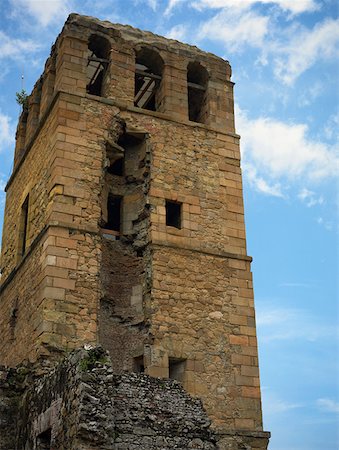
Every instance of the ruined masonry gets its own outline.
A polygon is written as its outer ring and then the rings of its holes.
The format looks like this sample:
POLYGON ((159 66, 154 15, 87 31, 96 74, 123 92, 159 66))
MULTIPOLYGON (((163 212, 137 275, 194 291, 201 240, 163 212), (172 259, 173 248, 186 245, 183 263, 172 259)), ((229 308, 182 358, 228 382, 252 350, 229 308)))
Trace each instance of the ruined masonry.
POLYGON ((193 47, 143 31, 71 13, 50 54, 43 73, 23 107, 17 130, 13 172, 8 182, 2 243, 0 301, 0 450, 189 449, 266 450, 270 433, 263 431, 252 279, 246 248, 239 140, 234 128, 233 89, 229 62, 193 47))

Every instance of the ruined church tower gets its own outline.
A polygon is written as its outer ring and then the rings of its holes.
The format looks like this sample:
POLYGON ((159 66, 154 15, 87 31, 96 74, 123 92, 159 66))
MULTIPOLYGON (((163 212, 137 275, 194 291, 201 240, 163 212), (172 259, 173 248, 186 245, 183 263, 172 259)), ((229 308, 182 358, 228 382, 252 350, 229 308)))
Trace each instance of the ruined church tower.
POLYGON ((129 27, 72 14, 68 19, 22 112, 17 130, 13 173, 8 181, 2 245, 0 299, 0 364, 14 367, 25 362, 57 361, 65 352, 88 344, 101 346, 109 352, 114 373, 136 372, 151 376, 178 380, 191 396, 200 398, 216 432, 227 433, 240 443, 238 448, 267 449, 268 433, 263 432, 252 277, 246 248, 239 138, 235 132, 233 89, 230 66, 227 61, 188 45, 129 27))

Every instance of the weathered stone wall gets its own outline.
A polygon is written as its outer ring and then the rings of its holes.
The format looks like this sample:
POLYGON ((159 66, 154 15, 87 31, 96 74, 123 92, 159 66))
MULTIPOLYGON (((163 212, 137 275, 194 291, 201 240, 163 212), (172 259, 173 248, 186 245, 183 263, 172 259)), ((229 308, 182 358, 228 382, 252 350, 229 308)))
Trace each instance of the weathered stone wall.
MULTIPOLYGON (((262 430, 258 361, 256 351, 253 299, 246 294, 246 289, 239 288, 238 278, 242 277, 250 279, 248 266, 242 270, 235 269, 232 259, 174 248, 158 248, 154 251, 153 264, 153 279, 152 302, 153 312, 151 332, 155 337, 154 348, 157 354, 162 353, 162 358, 154 361, 149 373, 159 376, 168 376, 168 358, 175 358, 187 360, 183 385, 189 392, 201 398, 215 426, 221 428, 262 430)), ((235 260, 240 264, 245 262, 235 260)))
POLYGON ((29 386, 26 379, 26 390, 21 389, 24 379, 20 371, 15 373, 3 371, 3 380, 0 386, 4 407, 0 413, 0 425, 8 425, 0 441, 1 450, 28 449, 39 449, 39 442, 44 436, 49 438, 49 447, 58 450, 86 450, 94 448, 118 450, 127 449, 163 450, 176 448, 181 449, 198 448, 208 450, 216 449, 216 438, 210 430, 210 422, 199 400, 191 398, 176 381, 156 379, 143 374, 132 374, 114 375, 109 358, 102 349, 82 350, 74 352, 54 369, 39 378, 30 381, 29 386))
POLYGON ((52 448, 56 450, 88 450, 92 449, 131 450, 171 450, 175 448, 183 450, 191 449, 212 450, 239 450, 247 447, 253 450, 262 450, 267 448, 268 433, 264 432, 215 434, 210 428, 210 420, 203 409, 201 401, 190 396, 177 381, 155 378, 142 374, 125 373, 121 375, 115 375, 108 355, 101 347, 88 350, 81 349, 73 352, 53 369, 45 369, 45 375, 40 375, 31 367, 19 367, 15 369, 0 368, 0 450, 35 449, 52 448))
POLYGON ((21 384, 25 376, 22 377, 22 373, 18 370, 5 368, 4 366, 0 366, 0 450, 15 450, 16 431, 18 411, 18 406, 20 402, 23 391, 21 384))
POLYGON ((174 376, 170 369, 171 361, 182 363, 180 378, 189 393, 201 397, 216 429, 237 434, 224 442, 235 442, 239 433, 261 433, 262 426, 252 281, 246 247, 238 134, 234 134, 233 103, 231 72, 228 62, 189 46, 134 29, 71 14, 56 43, 44 74, 35 87, 29 102, 28 118, 22 117, 19 127, 15 169, 7 187, 7 201, 3 240, 0 315, 0 328, 5 332, 0 361, 13 366, 25 359, 35 360, 43 356, 50 359, 64 351, 89 343, 101 342, 114 359, 113 371, 133 370, 134 358, 142 357, 146 374, 165 378, 174 376), (134 107, 134 76, 137 52, 144 47, 157 51, 163 62, 159 112, 134 107), (107 40, 111 49, 101 97, 86 93, 89 37, 94 34, 107 40), (202 64, 209 74, 204 112, 205 124, 188 121, 187 82, 187 63, 197 61, 202 64), (106 230, 108 193, 124 197, 120 232, 106 230), (25 255, 18 255, 19 224, 22 204, 29 191, 30 197, 28 240, 25 255), (120 176, 108 174, 108 146, 119 147, 125 161, 125 172, 120 176), (166 225, 166 199, 182 205, 179 228, 166 225), (125 135, 136 136, 141 143, 124 149, 120 138, 125 135))

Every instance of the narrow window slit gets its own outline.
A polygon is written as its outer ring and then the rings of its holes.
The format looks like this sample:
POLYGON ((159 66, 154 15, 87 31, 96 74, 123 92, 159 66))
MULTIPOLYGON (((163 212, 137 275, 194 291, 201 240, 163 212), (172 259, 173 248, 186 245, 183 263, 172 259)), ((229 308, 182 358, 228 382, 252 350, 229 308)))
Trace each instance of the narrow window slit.
POLYGON ((114 231, 118 233, 122 232, 121 231, 121 217, 122 199, 121 197, 112 195, 113 194, 109 194, 107 202, 107 223, 105 227, 106 229, 114 231))
POLYGON ((19 229, 19 256, 23 256, 24 255, 27 248, 28 230, 29 224, 28 220, 29 206, 29 195, 27 195, 21 209, 21 213, 19 229))

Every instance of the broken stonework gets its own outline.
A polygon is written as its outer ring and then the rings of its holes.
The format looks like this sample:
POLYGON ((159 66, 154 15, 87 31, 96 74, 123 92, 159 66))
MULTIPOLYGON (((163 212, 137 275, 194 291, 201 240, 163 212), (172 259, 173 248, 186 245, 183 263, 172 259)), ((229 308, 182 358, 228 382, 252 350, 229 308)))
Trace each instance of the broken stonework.
POLYGON ((267 449, 268 434, 263 432, 260 384, 251 263, 246 247, 239 138, 235 131, 233 88, 230 64, 226 60, 188 45, 130 27, 71 13, 53 47, 42 74, 33 89, 18 123, 13 171, 6 187, 6 205, 1 252, 0 317, 0 363, 14 369, 3 372, 2 391, 5 409, 11 417, 19 399, 17 433, 12 432, 13 422, 3 418, 0 427, 6 430, 4 448, 16 436, 13 447, 37 450, 52 448, 141 448, 184 448, 267 449), (109 354, 113 365, 106 364, 106 355, 95 350, 93 355, 74 353, 60 365, 56 365, 66 354, 85 345, 101 345, 109 354), (24 361, 34 365, 27 390, 16 374, 24 361), (206 413, 213 433, 208 429, 206 413))
POLYGON ((211 422, 203 408, 200 400, 192 398, 177 381, 154 378, 144 374, 128 373, 114 375, 109 355, 101 348, 74 351, 53 369, 38 377, 24 367, 13 370, 2 369, 0 386, 2 406, 0 413, 0 450, 34 449, 53 448, 53 450, 89 450, 93 448, 119 450, 149 450, 194 449, 209 450, 250 449, 261 448, 253 446, 255 439, 267 438, 267 433, 254 433, 248 436, 244 435, 244 442, 250 442, 251 446, 234 446, 234 442, 241 443, 238 437, 217 435, 210 428, 211 422))

